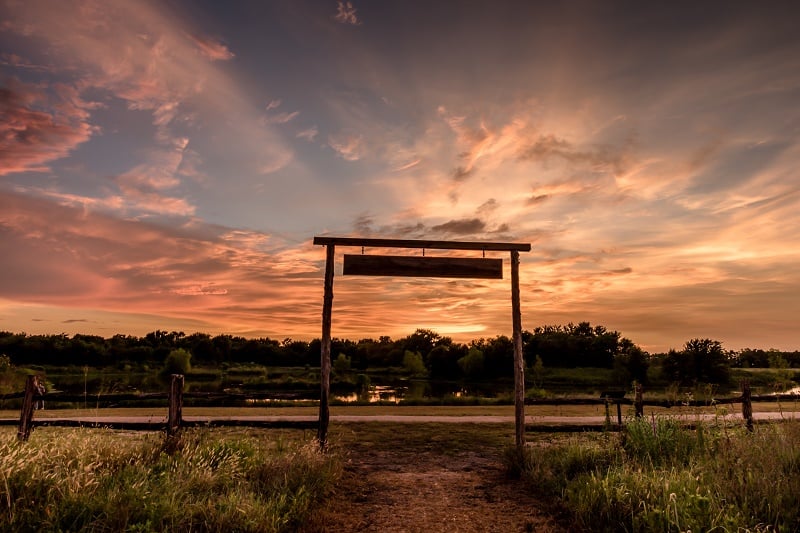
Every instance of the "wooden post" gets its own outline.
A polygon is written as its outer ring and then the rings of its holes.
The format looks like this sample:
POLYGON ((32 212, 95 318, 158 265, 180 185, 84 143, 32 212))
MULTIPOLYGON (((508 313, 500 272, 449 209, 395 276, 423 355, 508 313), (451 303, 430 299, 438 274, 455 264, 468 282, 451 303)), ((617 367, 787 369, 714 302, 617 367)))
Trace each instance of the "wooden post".
POLYGON ((740 382, 742 393, 742 413, 748 430, 753 432, 753 416, 750 384, 748 379, 744 379, 740 382))
POLYGON ((334 244, 327 244, 326 249, 326 260, 324 286, 324 293, 322 317, 322 332, 320 361, 321 369, 320 385, 321 389, 319 416, 318 438, 322 451, 327 448, 327 434, 329 422, 329 402, 331 359, 331 323, 333 292, 334 264, 334 256, 335 248, 334 244))
POLYGON ((639 418, 643 417, 643 391, 641 383, 636 383, 635 388, 635 398, 634 402, 635 408, 635 417, 639 418))
POLYGON ((37 386, 38 376, 31 375, 27 377, 21 410, 17 438, 21 441, 27 441, 32 430, 32 422, 34 407, 34 398, 37 392, 37 386))
POLYGON ((168 414, 167 433, 168 437, 173 437, 177 435, 180 429, 182 421, 182 397, 184 381, 184 375, 172 374, 169 395, 169 405, 168 414))
POLYGON ((621 402, 622 401, 618 400, 617 399, 616 403, 617 413, 618 427, 621 428, 622 426, 621 402))
POLYGON ((514 358, 515 406, 515 441, 517 450, 521 452, 525 445, 525 425, 524 402, 525 391, 524 372, 524 361, 522 347, 522 333, 519 276, 519 251, 513 249, 510 253, 511 257, 511 282, 512 304, 512 315, 514 358))

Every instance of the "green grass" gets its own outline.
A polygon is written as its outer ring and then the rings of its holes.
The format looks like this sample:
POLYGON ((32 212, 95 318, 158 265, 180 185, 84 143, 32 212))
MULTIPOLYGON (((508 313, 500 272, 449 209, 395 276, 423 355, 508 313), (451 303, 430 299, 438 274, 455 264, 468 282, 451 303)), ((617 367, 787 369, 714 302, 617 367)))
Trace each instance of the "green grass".
POLYGON ((0 437, 0 531, 244 531, 261 532, 291 531, 306 520, 338 479, 341 467, 335 456, 319 454, 315 440, 298 439, 299 432, 256 433, 243 430, 185 431, 176 450, 169 450, 160 434, 81 429, 39 428, 25 444, 17 442, 13 431, 2 430, 0 437))
POLYGON ((620 437, 608 434, 582 435, 530 447, 522 457, 512 452, 508 453, 509 467, 527 481, 530 488, 554 506, 566 510, 577 529, 596 531, 800 531, 800 517, 796 505, 800 498, 800 423, 773 424, 757 426, 755 432, 712 425, 701 426, 695 431, 682 428, 675 419, 663 418, 632 420, 620 437))
MULTIPOLYGON (((331 415, 438 415, 461 416, 514 416, 514 405, 384 405, 371 404, 367 405, 331 405, 331 415)), ((320 410, 317 405, 301 405, 285 402, 279 406, 226 407, 183 407, 183 416, 223 416, 227 417, 240 415, 253 416, 291 416, 296 415, 317 416, 320 410)), ((121 407, 95 408, 90 401, 87 408, 53 409, 48 403, 45 410, 35 412, 34 419, 57 417, 130 416, 167 417, 167 405, 147 407, 121 407)), ((722 416, 741 417, 741 404, 729 404, 704 407, 690 407, 678 405, 669 408, 645 407, 645 415, 691 416, 701 413, 716 414, 722 416)), ((592 405, 542 405, 526 406, 526 416, 605 416, 604 405, 592 405)), ((800 402, 796 401, 753 403, 753 412, 784 411, 790 419, 793 412, 800 412, 800 402)), ((13 409, 0 409, 0 418, 19 419, 19 408, 13 409)), ((622 406, 623 416, 633 416, 633 406, 622 406)), ((613 404, 611 410, 612 417, 617 416, 613 404)))
POLYGON ((332 423, 330 427, 329 441, 335 451, 357 458, 363 452, 387 452, 411 455, 422 452, 431 452, 446 455, 453 455, 463 452, 470 451, 484 455, 501 457, 506 446, 513 442, 514 434, 514 424, 487 424, 419 423, 415 424, 397 423, 366 424, 362 423, 332 423))

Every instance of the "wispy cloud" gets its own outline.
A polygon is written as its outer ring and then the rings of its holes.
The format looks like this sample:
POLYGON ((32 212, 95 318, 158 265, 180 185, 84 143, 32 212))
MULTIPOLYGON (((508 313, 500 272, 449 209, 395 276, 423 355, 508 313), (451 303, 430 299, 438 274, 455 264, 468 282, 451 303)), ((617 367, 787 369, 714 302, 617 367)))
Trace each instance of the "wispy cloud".
POLYGON ((38 87, 11 79, 6 87, 0 88, 0 175, 16 172, 37 171, 46 171, 50 162, 64 157, 81 144, 87 141, 96 129, 88 122, 90 105, 82 100, 75 89, 65 85, 57 85, 49 92, 38 87))
POLYGON ((294 111, 292 112, 285 112, 279 113, 272 115, 268 115, 265 119, 265 123, 274 124, 285 124, 291 121, 301 113, 298 111, 294 111))
POLYGON ((207 58, 213 61, 226 61, 236 57, 225 44, 217 40, 202 36, 194 35, 190 35, 191 38, 201 53, 207 58))
POLYGON ((362 136, 354 134, 342 132, 334 135, 330 135, 328 139, 328 144, 336 153, 340 157, 348 161, 357 161, 364 156, 364 144, 362 136))
MULTIPOLYGON (((70 148, 87 139, 91 131, 88 111, 78 97, 86 93, 110 95, 125 102, 128 110, 150 112, 155 130, 154 141, 164 147, 171 147, 189 135, 198 140, 209 136, 202 126, 212 122, 218 129, 212 134, 223 135, 216 145, 261 146, 251 171, 281 168, 291 160, 290 150, 277 134, 260 122, 251 102, 234 80, 220 70, 217 64, 234 56, 221 40, 200 35, 186 26, 163 5, 124 1, 100 8, 88 1, 64 2, 57 5, 34 0, 13 6, 11 13, 16 23, 11 31, 25 30, 30 37, 48 44, 48 53, 59 66, 57 70, 67 81, 52 84, 50 88, 65 87, 47 103, 40 101, 53 119, 49 126, 49 153, 46 157, 30 155, 13 167, 44 168, 43 163, 65 155, 70 148), (71 72, 82 72, 80 79, 62 75, 71 72)), ((29 128, 46 128, 48 117, 29 113, 24 119, 31 124, 29 128)), ((17 114, 26 109, 16 103, 17 114)))
POLYGON ((337 3, 337 12, 333 19, 343 24, 356 25, 362 24, 357 15, 357 11, 352 2, 339 0, 337 3))
POLYGON ((298 138, 304 139, 310 142, 314 141, 316 137, 319 133, 318 126, 313 126, 303 130, 297 133, 296 136, 298 138))

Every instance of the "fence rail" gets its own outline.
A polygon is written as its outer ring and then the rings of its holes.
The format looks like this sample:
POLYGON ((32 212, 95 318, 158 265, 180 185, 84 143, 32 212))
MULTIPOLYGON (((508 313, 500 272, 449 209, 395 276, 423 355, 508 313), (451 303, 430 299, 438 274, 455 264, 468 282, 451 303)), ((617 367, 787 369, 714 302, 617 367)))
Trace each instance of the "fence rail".
MULTIPOLYGON (((0 396, 0 400, 23 398, 18 427, 18 439, 27 440, 34 426, 100 426, 120 429, 163 430, 170 436, 178 433, 181 427, 200 426, 243 426, 273 428, 292 428, 313 429, 318 425, 318 421, 222 419, 185 420, 182 415, 183 399, 204 400, 215 403, 244 402, 256 400, 297 399, 297 393, 273 393, 183 392, 184 375, 171 375, 168 392, 97 394, 43 393, 40 376, 28 376, 25 390, 0 396), (36 403, 41 402, 46 398, 48 402, 114 404, 133 402, 167 401, 168 409, 164 419, 143 421, 121 420, 114 421, 85 419, 32 419, 36 403)), ((621 405, 634 405, 637 418, 643 416, 645 406, 665 408, 682 407, 704 407, 742 403, 742 416, 747 428, 753 430, 752 402, 779 402, 800 400, 800 395, 788 394, 751 395, 749 381, 742 380, 740 396, 702 400, 687 399, 645 400, 641 386, 635 386, 635 399, 625 398, 621 392, 605 392, 598 398, 557 398, 525 399, 525 406, 602 405, 606 407, 606 420, 610 420, 610 407, 615 405, 617 413, 616 430, 622 427, 621 405)), ((597 430, 597 425, 576 424, 565 428, 558 427, 560 431, 576 431, 597 430)), ((526 431, 552 431, 554 426, 526 424, 526 431)), ((13 424, 14 420, 4 420, 0 424, 13 424)))

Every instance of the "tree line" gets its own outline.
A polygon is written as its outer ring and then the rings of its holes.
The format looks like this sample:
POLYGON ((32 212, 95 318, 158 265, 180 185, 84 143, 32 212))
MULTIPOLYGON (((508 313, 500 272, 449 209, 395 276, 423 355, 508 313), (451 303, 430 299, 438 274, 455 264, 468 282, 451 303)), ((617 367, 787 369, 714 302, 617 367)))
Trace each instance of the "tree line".
MULTIPOLYGON (((222 365, 252 363, 268 366, 319 366, 320 340, 303 341, 290 339, 250 338, 156 330, 142 337, 119 334, 109 338, 93 335, 30 335, 23 333, 0 332, 0 352, 16 366, 32 365, 113 367, 134 364, 162 365, 172 350, 181 349, 190 352, 193 365, 222 365)), ((727 380, 730 367, 800 367, 800 352, 784 352, 747 349, 736 352, 724 350, 720 342, 710 339, 691 339, 680 349, 652 356, 618 332, 585 322, 576 324, 545 326, 522 332, 523 350, 526 366, 614 368, 620 382, 647 381, 650 367, 657 364, 664 379, 682 382, 721 382, 727 380)), ((428 329, 418 329, 412 334, 396 339, 385 336, 357 340, 333 339, 331 351, 333 358, 354 371, 373 369, 401 368, 436 379, 464 378, 486 380, 510 377, 513 373, 513 343, 509 337, 502 335, 459 343, 428 329)))

